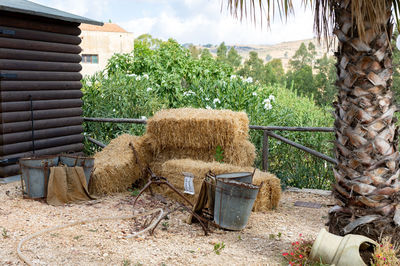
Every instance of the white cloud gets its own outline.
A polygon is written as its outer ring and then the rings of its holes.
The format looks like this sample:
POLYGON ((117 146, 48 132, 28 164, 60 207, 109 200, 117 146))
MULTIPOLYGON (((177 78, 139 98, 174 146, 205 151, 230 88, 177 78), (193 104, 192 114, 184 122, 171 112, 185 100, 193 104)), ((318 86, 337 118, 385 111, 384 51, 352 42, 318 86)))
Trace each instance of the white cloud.
MULTIPOLYGON (((241 22, 235 19, 226 11, 221 12, 221 6, 217 1, 213 2, 202 0, 183 0, 184 5, 180 13, 178 9, 173 12, 163 12, 155 16, 149 17, 135 18, 125 22, 119 22, 123 27, 137 36, 144 33, 149 33, 157 38, 167 39, 171 37, 178 40, 181 43, 188 43, 203 44, 210 43, 217 44, 224 41, 228 44, 270 44, 294 40, 313 38, 313 17, 311 11, 303 11, 305 10, 297 6, 298 11, 295 18, 289 18, 286 24, 276 20, 271 26, 271 31, 265 26, 256 26, 251 22, 244 20, 241 22), (180 14, 185 11, 185 15, 180 14)), ((170 5, 168 9, 174 9, 170 5)))
POLYGON ((300 5, 300 1, 295 1, 296 18, 290 17, 286 24, 277 19, 272 23, 270 31, 265 25, 261 28, 246 20, 241 22, 233 18, 223 6, 221 11, 221 1, 208 0, 114 0, 34 0, 32 1, 93 19, 104 21, 109 19, 138 36, 144 33, 149 33, 155 37, 163 39, 173 38, 182 43, 204 44, 209 43, 218 44, 224 41, 228 44, 272 44, 280 42, 313 38, 313 16, 310 10, 305 11, 300 5))

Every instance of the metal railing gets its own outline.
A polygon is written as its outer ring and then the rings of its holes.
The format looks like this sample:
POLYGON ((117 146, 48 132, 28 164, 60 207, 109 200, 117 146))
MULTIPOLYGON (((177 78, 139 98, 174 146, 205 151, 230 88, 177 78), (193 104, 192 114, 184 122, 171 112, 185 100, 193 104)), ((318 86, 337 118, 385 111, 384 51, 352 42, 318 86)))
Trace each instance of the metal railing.
MULTIPOLYGON (((326 161, 333 164, 337 164, 337 161, 333 158, 322 153, 312 149, 290 140, 273 132, 274 131, 290 131, 313 132, 334 132, 334 128, 322 127, 292 127, 270 126, 266 126, 250 125, 249 128, 253 130, 259 130, 263 131, 263 140, 262 163, 263 169, 268 172, 269 165, 268 161, 269 155, 269 137, 271 137, 279 140, 298 149, 302 150, 310 154, 326 161)), ((123 123, 146 124, 148 121, 141 119, 119 118, 98 118, 84 117, 84 121, 89 122, 99 122, 103 123, 107 122, 112 123, 123 123)), ((106 146, 106 145, 90 137, 87 137, 88 141, 89 141, 103 148, 106 146)))

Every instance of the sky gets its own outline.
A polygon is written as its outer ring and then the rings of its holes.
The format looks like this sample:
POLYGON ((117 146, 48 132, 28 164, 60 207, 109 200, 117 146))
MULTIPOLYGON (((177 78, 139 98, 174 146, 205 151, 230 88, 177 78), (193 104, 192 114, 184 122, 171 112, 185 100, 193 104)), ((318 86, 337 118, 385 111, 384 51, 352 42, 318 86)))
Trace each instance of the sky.
POLYGON ((282 22, 278 15, 272 23, 270 29, 264 24, 255 25, 251 21, 245 20, 241 22, 230 15, 225 6, 221 9, 221 0, 30 0, 37 3, 100 21, 116 23, 136 36, 146 33, 150 34, 154 37, 163 39, 174 38, 180 43, 207 44, 218 44, 224 41, 227 45, 262 44, 275 44, 283 42, 307 39, 313 38, 313 15, 310 8, 306 9, 300 5, 300 0, 295 1, 295 14, 290 16, 287 21, 282 22))

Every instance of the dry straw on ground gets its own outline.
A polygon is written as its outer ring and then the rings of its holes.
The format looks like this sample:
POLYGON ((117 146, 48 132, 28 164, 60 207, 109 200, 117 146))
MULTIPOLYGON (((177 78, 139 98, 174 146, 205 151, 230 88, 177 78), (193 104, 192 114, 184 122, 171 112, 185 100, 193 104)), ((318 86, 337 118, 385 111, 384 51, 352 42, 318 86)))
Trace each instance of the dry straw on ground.
POLYGON ((226 147, 237 141, 246 140, 248 137, 248 121, 246 113, 235 112, 228 110, 215 110, 184 108, 179 109, 170 109, 157 112, 153 117, 148 120, 146 134, 156 142, 156 147, 160 150, 167 148, 179 149, 180 148, 205 149, 215 149, 217 146, 226 147))
POLYGON ((152 157, 147 145, 146 138, 124 134, 113 140, 102 151, 95 154, 95 166, 90 183, 90 192, 96 194, 108 194, 126 191, 132 184, 134 182, 142 177, 143 170, 139 163, 137 162, 133 152, 129 145, 131 142, 136 150, 140 161, 144 167, 151 162, 152 157))
MULTIPOLYGON (((193 203, 194 203, 198 195, 203 181, 207 172, 211 170, 215 174, 219 174, 237 172, 253 172, 254 168, 248 167, 242 167, 229 164, 223 164, 215 162, 206 162, 187 159, 180 160, 169 160, 162 164, 154 164, 154 171, 159 175, 166 177, 170 183, 174 185, 179 191, 183 192, 184 188, 184 176, 181 172, 191 172, 194 176, 194 180, 195 195, 190 195, 186 194, 188 199, 193 203)), ((267 173, 257 170, 254 176, 253 181, 254 184, 259 185, 263 182, 254 205, 253 211, 266 211, 276 208, 279 202, 281 191, 280 180, 270 173, 267 173)), ((176 194, 165 186, 161 187, 155 187, 154 190, 168 197, 184 203, 184 201, 176 194)))

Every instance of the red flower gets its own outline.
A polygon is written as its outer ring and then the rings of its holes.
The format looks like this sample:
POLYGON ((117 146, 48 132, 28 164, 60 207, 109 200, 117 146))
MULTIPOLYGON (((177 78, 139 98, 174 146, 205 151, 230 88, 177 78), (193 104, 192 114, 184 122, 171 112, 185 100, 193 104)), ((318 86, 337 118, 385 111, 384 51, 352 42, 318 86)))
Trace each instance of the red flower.
POLYGON ((292 252, 289 254, 292 256, 295 254, 292 252))
POLYGON ((300 254, 299 257, 300 259, 303 258, 303 255, 300 254))
POLYGON ((290 255, 286 252, 281 254, 283 255, 284 256, 290 255))

